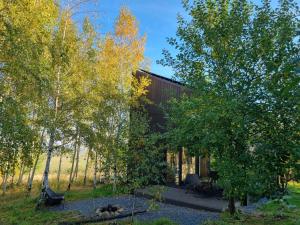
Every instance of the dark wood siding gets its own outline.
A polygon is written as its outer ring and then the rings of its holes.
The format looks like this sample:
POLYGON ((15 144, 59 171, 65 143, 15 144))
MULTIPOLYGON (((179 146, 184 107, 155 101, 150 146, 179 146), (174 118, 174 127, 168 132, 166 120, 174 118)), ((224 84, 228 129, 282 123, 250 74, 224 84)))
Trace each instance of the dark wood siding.
POLYGON ((135 73, 137 77, 145 76, 150 77, 151 83, 148 87, 148 92, 147 97, 151 103, 146 105, 146 109, 148 112, 150 120, 150 125, 152 130, 156 132, 161 132, 165 130, 166 120, 164 113, 164 108, 167 102, 173 98, 177 98, 181 96, 186 88, 178 82, 160 76, 146 71, 139 70, 135 73))

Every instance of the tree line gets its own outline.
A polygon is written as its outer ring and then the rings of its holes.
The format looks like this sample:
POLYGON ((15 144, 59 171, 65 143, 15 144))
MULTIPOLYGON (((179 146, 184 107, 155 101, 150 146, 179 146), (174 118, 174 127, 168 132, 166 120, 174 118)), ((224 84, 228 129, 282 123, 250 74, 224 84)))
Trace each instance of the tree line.
MULTIPOLYGON (((2 177, 2 191, 6 192, 8 180, 11 177, 13 185, 16 171, 19 171, 19 181, 22 181, 24 172, 29 172, 27 190, 31 191, 36 171, 37 165, 43 154, 47 155, 42 184, 43 188, 49 188, 49 168, 53 155, 58 155, 60 159, 56 182, 60 183, 61 163, 63 155, 70 155, 72 164, 70 170, 68 185, 68 191, 77 177, 80 152, 83 146, 88 150, 83 183, 87 184, 87 167, 94 166, 94 188, 97 183, 97 175, 100 170, 108 181, 113 183, 114 191, 118 182, 128 178, 128 161, 136 157, 129 149, 129 135, 135 133, 138 140, 130 140, 135 142, 152 143, 147 135, 148 129, 148 123, 141 106, 141 99, 146 93, 146 88, 150 82, 147 78, 137 79, 132 73, 138 69, 144 62, 145 35, 140 35, 136 19, 127 8, 122 8, 115 23, 113 33, 101 34, 94 27, 87 16, 84 21, 82 27, 75 23, 73 16, 77 7, 82 1, 75 2, 71 5, 59 5, 57 1, 41 0, 28 0, 12 1, 0 0, 0 173, 2 177), (130 129, 130 119, 138 124, 134 129, 130 129)), ((143 158, 141 153, 139 160, 145 159, 146 153, 143 158)), ((135 172, 132 165, 131 174, 135 172)))

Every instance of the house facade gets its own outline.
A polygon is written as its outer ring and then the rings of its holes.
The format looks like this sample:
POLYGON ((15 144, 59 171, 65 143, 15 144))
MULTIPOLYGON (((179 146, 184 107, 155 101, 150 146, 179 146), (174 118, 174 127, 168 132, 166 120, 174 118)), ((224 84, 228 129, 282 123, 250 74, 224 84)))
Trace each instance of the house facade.
MULTIPOLYGON (((157 132, 164 132, 166 129, 166 119, 163 108, 170 99, 174 98, 178 98, 184 93, 188 91, 183 84, 179 82, 156 74, 143 70, 139 70, 135 73, 138 78, 144 76, 148 77, 151 82, 147 88, 148 90, 147 97, 151 102, 145 106, 150 120, 150 127, 152 131, 157 132)), ((197 174, 201 177, 207 177, 209 170, 209 160, 206 156, 205 158, 198 156, 195 157, 189 156, 187 149, 183 147, 179 147, 181 148, 174 150, 168 149, 165 153, 165 159, 168 163, 172 170, 177 184, 181 184, 185 178, 187 174, 197 174)))

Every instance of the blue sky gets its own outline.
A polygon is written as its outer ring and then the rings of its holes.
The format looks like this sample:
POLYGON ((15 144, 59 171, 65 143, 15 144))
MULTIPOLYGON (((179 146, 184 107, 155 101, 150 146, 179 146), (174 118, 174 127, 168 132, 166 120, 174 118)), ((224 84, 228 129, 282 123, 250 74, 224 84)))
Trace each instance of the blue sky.
MULTIPOLYGON (((121 7, 125 6, 131 10, 138 20, 141 34, 147 34, 147 39, 145 55, 151 60, 151 72, 153 72, 168 77, 172 77, 173 73, 171 69, 157 64, 155 61, 162 58, 162 49, 169 49, 172 53, 173 49, 167 43, 166 38, 175 36, 177 24, 176 19, 178 13, 183 14, 185 13, 181 4, 181 0, 97 0, 82 5, 78 15, 74 16, 79 24, 87 14, 91 19, 97 30, 101 33, 106 33, 113 30, 114 23, 121 7)), ((273 0, 271 5, 275 6, 275 0, 273 0)), ((256 2, 260 2, 260 0, 255 0, 256 2)))
POLYGON ((181 3, 181 0, 100 0, 96 3, 94 2, 90 2, 82 6, 74 18, 80 25, 87 14, 90 18, 98 31, 103 34, 113 30, 114 23, 121 7, 126 6, 134 14, 138 21, 141 34, 146 34, 147 40, 145 52, 145 56, 151 60, 151 72, 163 75, 163 76, 172 77, 173 73, 171 69, 157 64, 155 61, 162 58, 162 49, 165 48, 171 50, 173 49, 167 43, 166 38, 175 36, 177 24, 176 19, 178 13, 184 14, 181 3))

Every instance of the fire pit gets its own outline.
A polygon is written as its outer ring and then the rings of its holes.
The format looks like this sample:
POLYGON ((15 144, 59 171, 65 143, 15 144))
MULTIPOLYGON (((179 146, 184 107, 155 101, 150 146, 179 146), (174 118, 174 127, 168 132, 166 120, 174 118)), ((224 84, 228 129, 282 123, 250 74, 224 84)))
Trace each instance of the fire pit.
POLYGON ((115 217, 121 214, 124 210, 123 208, 117 205, 113 205, 109 204, 107 206, 96 209, 96 214, 102 218, 110 218, 115 217))

